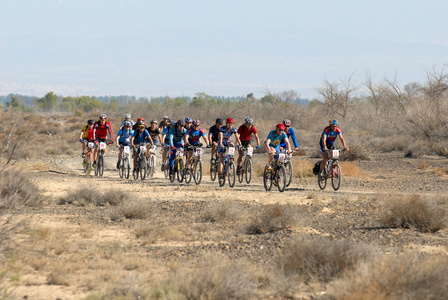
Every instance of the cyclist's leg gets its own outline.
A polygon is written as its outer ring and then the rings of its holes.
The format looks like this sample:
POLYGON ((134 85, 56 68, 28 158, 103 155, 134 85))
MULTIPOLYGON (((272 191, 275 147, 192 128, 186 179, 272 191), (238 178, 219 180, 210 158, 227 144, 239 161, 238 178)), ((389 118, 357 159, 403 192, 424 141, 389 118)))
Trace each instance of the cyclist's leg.
POLYGON ((320 168, 320 172, 324 169, 325 165, 328 160, 328 156, 326 151, 324 151, 323 146, 320 141, 319 143, 320 153, 321 153, 323 160, 321 161, 320 168))
POLYGON ((223 163, 225 148, 222 148, 218 146, 218 150, 217 150, 219 155, 219 159, 218 172, 220 174, 222 174, 223 167, 223 163))
POLYGON ((186 169, 190 169, 191 165, 191 163, 193 156, 193 149, 189 149, 187 155, 187 162, 186 167, 187 165, 186 169))
POLYGON ((172 149, 170 150, 169 161, 169 170, 171 174, 173 171, 173 167, 176 153, 176 149, 172 149))
POLYGON ((133 157, 134 165, 133 163, 134 168, 133 169, 135 170, 137 166, 137 160, 139 153, 139 144, 135 144, 135 148, 133 149, 133 153, 134 153, 133 157))

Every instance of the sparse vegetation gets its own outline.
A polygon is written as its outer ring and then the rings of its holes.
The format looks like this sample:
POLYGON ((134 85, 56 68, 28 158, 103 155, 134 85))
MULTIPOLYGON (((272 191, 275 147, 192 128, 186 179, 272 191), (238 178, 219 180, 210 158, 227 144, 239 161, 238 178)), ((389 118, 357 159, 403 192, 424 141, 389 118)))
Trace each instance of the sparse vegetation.
POLYGON ((282 205, 278 204, 273 205, 269 205, 263 206, 258 209, 254 211, 252 216, 248 216, 250 221, 246 228, 246 232, 249 234, 264 234, 286 229, 299 224, 300 220, 300 212, 296 208, 292 207, 287 207, 282 205))

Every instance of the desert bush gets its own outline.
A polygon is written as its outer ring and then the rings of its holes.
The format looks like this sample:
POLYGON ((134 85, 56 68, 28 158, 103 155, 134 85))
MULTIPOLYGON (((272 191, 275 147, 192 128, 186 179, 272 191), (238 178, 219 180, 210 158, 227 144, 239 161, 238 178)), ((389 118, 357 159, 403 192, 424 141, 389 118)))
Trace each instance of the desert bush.
POLYGON ((44 199, 38 189, 30 179, 27 174, 22 171, 15 168, 2 168, 0 171, 0 209, 17 209, 26 206, 31 207, 35 207, 40 205, 44 199))
POLYGON ((309 161, 303 160, 295 160, 297 161, 292 161, 293 163, 293 168, 296 172, 299 177, 301 178, 312 177, 314 176, 313 171, 314 164, 309 161))
POLYGON ((313 238, 301 239, 297 238, 284 244, 273 260, 275 267, 282 271, 286 277, 295 278, 302 282, 316 281, 327 282, 341 275, 344 271, 349 270, 354 268, 358 262, 368 259, 374 252, 373 248, 363 244, 359 244, 349 241, 332 241, 322 238, 313 238))
POLYGON ((110 212, 110 218, 113 220, 122 220, 123 218, 128 219, 147 219, 153 214, 154 210, 153 204, 147 200, 133 199, 126 201, 122 202, 119 206, 114 207, 110 212))
POLYGON ((448 214, 447 213, 447 206, 448 202, 446 198, 440 199, 439 200, 431 199, 418 195, 409 195, 411 196, 397 195, 394 196, 390 195, 384 202, 381 214, 381 219, 384 224, 388 226, 408 228, 412 228, 424 232, 435 232, 447 227, 448 214))
POLYGON ((301 215, 301 213, 295 208, 291 206, 286 205, 282 205, 278 204, 262 206, 253 212, 251 217, 249 215, 249 222, 250 223, 246 224, 245 230, 247 234, 263 234, 277 231, 286 229, 296 225, 298 225, 301 215))
POLYGON ((246 209, 234 201, 211 201, 208 205, 203 214, 201 215, 200 220, 204 222, 216 222, 226 220, 235 220, 244 217, 245 211, 246 209))
POLYGON ((346 273, 342 279, 334 284, 329 293, 333 297, 343 300, 366 299, 366 300, 377 299, 445 299, 448 292, 448 286, 446 283, 446 271, 448 268, 448 255, 441 255, 427 256, 414 252, 397 255, 387 255, 377 256, 367 261, 363 261, 357 265, 355 269, 346 273))
POLYGON ((355 163, 347 162, 344 162, 340 163, 340 164, 343 176, 354 177, 358 177, 362 175, 363 173, 360 167, 355 163))
POLYGON ((110 190, 103 192, 96 187, 92 186, 79 186, 73 190, 67 195, 59 200, 58 204, 62 205, 65 204, 72 204, 81 206, 90 204, 98 206, 102 206, 109 205, 116 206, 122 204, 123 202, 128 196, 125 192, 118 190, 110 190))
POLYGON ((363 160, 365 161, 369 161, 370 159, 367 153, 367 147, 364 145, 355 144, 351 144, 349 148, 349 151, 343 152, 341 152, 340 160, 343 161, 355 161, 355 160, 359 161, 363 160))

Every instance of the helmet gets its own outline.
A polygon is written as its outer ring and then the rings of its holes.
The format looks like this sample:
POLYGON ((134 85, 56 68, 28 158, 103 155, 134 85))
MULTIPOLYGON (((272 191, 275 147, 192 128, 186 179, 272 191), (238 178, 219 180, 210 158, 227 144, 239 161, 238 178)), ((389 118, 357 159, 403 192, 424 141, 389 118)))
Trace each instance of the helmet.
POLYGON ((152 119, 151 124, 155 123, 153 124, 158 124, 158 121, 157 120, 153 120, 152 119))
POLYGON ((197 119, 193 121, 193 125, 200 125, 200 121, 197 119))
POLYGON ((192 118, 188 117, 186 117, 185 120, 186 123, 191 123, 192 122, 192 118))
POLYGON ((234 123, 234 119, 232 118, 227 118, 226 121, 226 123, 229 123, 233 124, 234 123))
POLYGON ((163 116, 163 120, 170 120, 169 116, 163 116))
POLYGON ((285 130, 285 126, 281 123, 280 123, 276 125, 276 128, 283 130, 285 130))
POLYGON ((175 121, 171 121, 169 125, 172 126, 174 126, 176 122, 175 121))
POLYGON ((180 120, 177 121, 177 125, 185 126, 185 121, 180 119, 180 120))
POLYGON ((285 119, 284 121, 283 119, 283 125, 287 126, 291 126, 291 121, 289 119, 285 119))
POLYGON ((88 125, 94 125, 94 123, 95 123, 93 119, 89 119, 87 122, 88 125))
POLYGON ((245 124, 252 125, 253 123, 253 119, 251 118, 246 118, 244 121, 245 124))
POLYGON ((133 125, 132 124, 130 121, 125 121, 124 124, 125 127, 129 127, 133 125))
POLYGON ((137 122, 142 121, 144 121, 144 118, 140 117, 137 119, 137 122))
POLYGON ((138 127, 145 127, 145 123, 143 121, 139 123, 138 127))
POLYGON ((338 121, 335 119, 333 119, 329 121, 329 125, 338 125, 338 121))
POLYGON ((221 118, 217 118, 219 119, 216 119, 215 123, 223 124, 223 120, 221 118))
POLYGON ((104 119, 104 120, 108 117, 104 114, 101 114, 100 117, 100 119, 104 119))
POLYGON ((130 114, 126 114, 125 117, 125 119, 131 119, 131 115, 130 114))

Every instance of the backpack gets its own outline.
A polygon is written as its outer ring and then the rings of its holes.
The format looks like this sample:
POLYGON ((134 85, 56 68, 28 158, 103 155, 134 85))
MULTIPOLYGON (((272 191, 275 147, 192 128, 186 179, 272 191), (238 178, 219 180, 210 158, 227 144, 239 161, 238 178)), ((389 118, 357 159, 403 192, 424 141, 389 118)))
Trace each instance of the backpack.
POLYGON ((314 175, 318 175, 320 170, 320 165, 322 161, 321 159, 320 161, 316 162, 316 163, 313 168, 313 173, 314 175))

